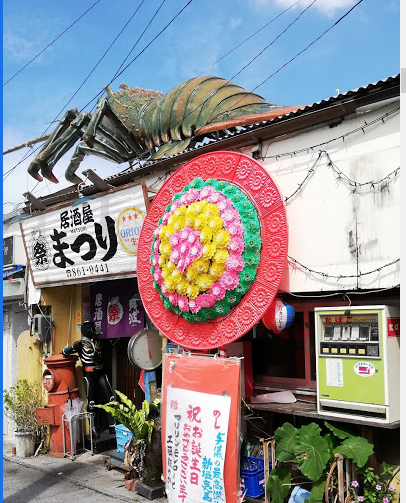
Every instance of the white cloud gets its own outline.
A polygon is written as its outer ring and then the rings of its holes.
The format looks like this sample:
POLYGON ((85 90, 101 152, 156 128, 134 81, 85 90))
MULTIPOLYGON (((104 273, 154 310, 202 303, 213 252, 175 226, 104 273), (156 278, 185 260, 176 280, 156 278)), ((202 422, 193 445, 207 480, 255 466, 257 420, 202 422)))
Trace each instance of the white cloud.
POLYGON ((242 19, 241 17, 235 18, 236 17, 231 17, 230 20, 230 28, 234 29, 242 25, 242 19))
MULTIPOLYGON (((312 7, 313 8, 328 16, 331 16, 339 10, 347 9, 355 4, 357 0, 317 0, 312 7)), ((254 5, 256 6, 256 10, 260 10, 265 9, 273 5, 277 5, 283 8, 286 8, 290 6, 294 3, 293 0, 254 0, 254 5)), ((294 7, 296 9, 302 9, 311 3, 311 0, 303 0, 294 7)))

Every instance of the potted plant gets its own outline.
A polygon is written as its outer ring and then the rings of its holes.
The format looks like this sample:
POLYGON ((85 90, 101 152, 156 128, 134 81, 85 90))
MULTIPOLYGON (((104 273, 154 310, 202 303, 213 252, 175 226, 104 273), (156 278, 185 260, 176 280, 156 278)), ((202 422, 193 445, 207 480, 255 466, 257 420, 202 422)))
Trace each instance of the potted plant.
POLYGON ((39 428, 36 420, 35 409, 42 406, 42 400, 41 389, 37 383, 31 383, 26 379, 21 379, 16 381, 15 385, 3 391, 3 399, 5 415, 15 421, 16 427, 15 435, 16 453, 17 457, 28 457, 34 454, 36 438, 39 432, 39 428))
POLYGON ((116 390, 115 392, 120 401, 113 401, 103 405, 96 405, 112 415, 116 420, 130 430, 134 438, 129 441, 124 447, 125 455, 125 459, 138 473, 140 477, 143 477, 143 483, 150 488, 157 488, 162 486, 161 473, 162 475, 162 465, 161 428, 159 405, 160 401, 159 398, 150 404, 146 399, 143 403, 142 408, 138 410, 131 400, 122 393, 116 390))

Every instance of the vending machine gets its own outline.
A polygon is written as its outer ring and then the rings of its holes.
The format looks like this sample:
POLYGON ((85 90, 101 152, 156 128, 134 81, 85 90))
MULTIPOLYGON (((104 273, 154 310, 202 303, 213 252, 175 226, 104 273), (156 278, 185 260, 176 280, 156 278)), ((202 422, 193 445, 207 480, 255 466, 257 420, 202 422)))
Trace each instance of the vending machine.
POLYGON ((354 306, 350 309, 341 307, 315 309, 316 344, 317 400, 318 414, 365 420, 378 423, 393 423, 400 420, 400 321, 399 308, 381 305, 374 306, 354 306))

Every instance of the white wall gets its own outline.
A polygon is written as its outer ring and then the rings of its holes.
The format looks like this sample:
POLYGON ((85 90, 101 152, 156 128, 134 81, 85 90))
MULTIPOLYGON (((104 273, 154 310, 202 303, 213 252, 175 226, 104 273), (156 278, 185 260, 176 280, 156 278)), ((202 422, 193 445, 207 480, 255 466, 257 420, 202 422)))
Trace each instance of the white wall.
MULTIPOLYGON (((288 198, 285 204, 289 229, 289 242, 288 255, 311 270, 327 274, 323 276, 307 270, 290 259, 281 287, 283 291, 298 292, 388 288, 400 284, 399 262, 371 274, 365 274, 400 258, 400 171, 383 182, 355 187, 345 181, 345 176, 358 183, 377 182, 400 167, 400 135, 399 112, 394 113, 370 126, 365 125, 400 107, 398 99, 388 101, 362 108, 335 127, 319 127, 297 134, 263 142, 261 163, 270 174, 281 192, 283 199, 288 198), (290 197, 305 179, 313 165, 314 171, 294 197, 290 197), (343 175, 339 178, 329 164, 329 158, 343 175), (365 129, 334 141, 330 141, 361 127, 365 129), (334 278, 330 276, 356 276, 351 278, 334 278), (320 160, 314 165, 322 149, 320 160), (303 152, 292 153, 302 149, 307 149, 303 152), (357 242, 358 246, 358 268, 357 263, 357 242), (316 146, 325 142, 329 144, 316 146)), ((251 157, 251 147, 241 150, 251 157)))

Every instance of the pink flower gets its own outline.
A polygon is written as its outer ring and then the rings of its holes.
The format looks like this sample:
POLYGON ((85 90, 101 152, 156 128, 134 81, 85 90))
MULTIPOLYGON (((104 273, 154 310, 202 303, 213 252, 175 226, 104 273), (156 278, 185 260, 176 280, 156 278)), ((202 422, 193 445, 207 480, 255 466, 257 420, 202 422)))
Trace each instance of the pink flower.
POLYGON ((165 213, 165 214, 162 218, 162 226, 166 225, 170 216, 170 214, 169 213, 165 213))
POLYGON ((201 310, 201 305, 194 299, 190 299, 189 302, 189 308, 192 313, 196 313, 201 310))
POLYGON ((179 233, 174 233, 170 236, 169 241, 169 242, 172 248, 178 245, 179 243, 179 233))
POLYGON ((232 237, 230 243, 227 248, 230 252, 233 252, 241 254, 244 250, 245 244, 244 246, 244 241, 241 237, 237 236, 233 236, 235 237, 232 237))
POLYGON ((396 491, 395 487, 391 486, 387 489, 389 489, 389 491, 394 492, 396 491))
POLYGON ((229 256, 226 260, 226 271, 237 272, 241 272, 244 268, 245 264, 244 260, 241 255, 233 253, 229 255, 229 256))
POLYGON ((156 267, 159 266, 159 255, 158 253, 154 253, 152 261, 152 265, 156 267))
POLYGON ((217 204, 216 203, 219 201, 220 195, 221 194, 215 191, 212 193, 206 198, 208 202, 217 204))
POLYGON ((178 306, 181 312, 187 312, 189 309, 188 298, 185 296, 178 296, 178 306))
POLYGON ((217 205, 220 211, 223 212, 221 211, 229 210, 233 208, 232 202, 226 197, 222 195, 220 195, 217 205))
POLYGON ((175 291, 174 293, 170 293, 168 294, 168 298, 171 304, 175 306, 178 305, 178 295, 175 291))
POLYGON ((356 481, 352 481, 352 487, 358 487, 359 485, 358 481, 354 480, 356 481))
POLYGON ((224 272, 220 279, 220 283, 226 290, 230 290, 235 288, 239 283, 239 278, 237 274, 233 272, 225 271, 227 272, 224 272))
POLYGON ((387 497, 383 498, 383 503, 389 503, 389 499, 390 498, 387 497))
POLYGON ((233 221, 228 227, 227 229, 231 236, 235 236, 242 237, 244 233, 244 228, 242 223, 233 221))
POLYGON ((217 283, 214 283, 210 286, 209 293, 213 296, 216 301, 223 299, 225 295, 226 290, 225 289, 219 282, 215 282, 217 283))
POLYGON ((213 306, 215 302, 215 300, 213 296, 209 294, 202 294, 195 298, 196 304, 197 304, 202 308, 209 308, 213 306))
MULTIPOLYGON (((363 496, 358 496, 357 499, 357 501, 361 502, 365 501, 364 500, 363 496)), ((383 503, 387 503, 389 502, 385 502, 383 503)))
POLYGON ((380 491, 381 489, 381 485, 377 485, 375 486, 377 491, 380 491))
POLYGON ((205 186, 200 192, 200 200, 206 199, 208 197, 215 192, 215 190, 213 186, 205 186))

